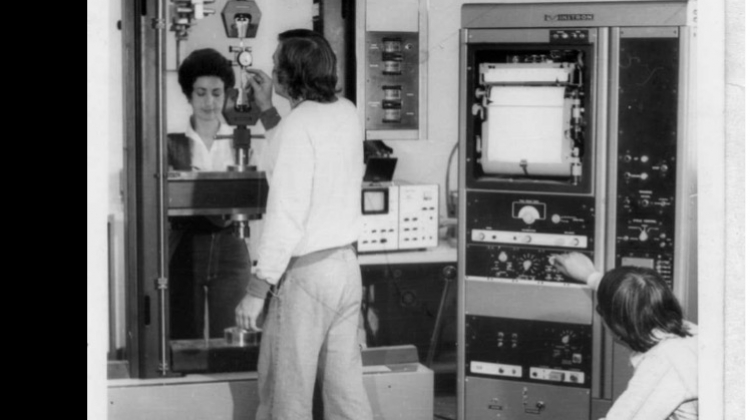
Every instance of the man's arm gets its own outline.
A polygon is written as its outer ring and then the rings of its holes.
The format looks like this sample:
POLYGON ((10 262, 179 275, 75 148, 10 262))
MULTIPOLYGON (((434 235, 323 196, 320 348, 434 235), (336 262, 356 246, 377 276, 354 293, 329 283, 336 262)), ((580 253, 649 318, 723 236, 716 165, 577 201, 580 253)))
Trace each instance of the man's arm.
POLYGON ((277 126, 281 119, 281 117, 275 107, 272 106, 266 110, 261 112, 260 116, 260 120, 264 127, 267 132, 273 129, 277 126))

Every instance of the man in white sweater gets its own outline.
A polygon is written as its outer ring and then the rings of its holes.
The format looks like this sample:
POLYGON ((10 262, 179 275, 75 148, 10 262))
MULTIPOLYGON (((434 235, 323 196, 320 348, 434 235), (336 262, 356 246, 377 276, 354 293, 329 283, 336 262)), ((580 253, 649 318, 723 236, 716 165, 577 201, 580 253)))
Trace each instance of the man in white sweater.
POLYGON ((290 101, 292 110, 275 129, 263 159, 270 186, 263 231, 260 238, 257 267, 249 282, 246 295, 236 310, 238 326, 259 331, 258 320, 269 288, 272 295, 268 313, 264 323, 258 367, 260 405, 255 419, 312 419, 312 399, 316 376, 321 380, 324 412, 327 419, 370 420, 372 415, 363 382, 361 356, 357 338, 359 310, 362 296, 361 275, 353 243, 357 240, 361 227, 360 195, 363 170, 363 137, 355 106, 346 99, 336 97, 336 58, 327 41, 318 34, 308 30, 293 30, 280 34, 279 45, 274 55, 273 80, 257 69, 250 81, 256 93, 256 102, 270 103, 270 83, 279 94, 290 101))

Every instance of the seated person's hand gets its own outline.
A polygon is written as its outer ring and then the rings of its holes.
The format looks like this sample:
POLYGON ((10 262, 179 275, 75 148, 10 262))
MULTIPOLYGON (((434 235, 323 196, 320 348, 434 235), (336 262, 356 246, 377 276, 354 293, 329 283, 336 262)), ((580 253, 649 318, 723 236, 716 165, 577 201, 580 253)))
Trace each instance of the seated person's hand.
POLYGON ((576 281, 585 283, 590 275, 597 271, 592 262, 586 255, 576 252, 570 252, 572 253, 554 255, 552 258, 555 266, 562 274, 576 281))

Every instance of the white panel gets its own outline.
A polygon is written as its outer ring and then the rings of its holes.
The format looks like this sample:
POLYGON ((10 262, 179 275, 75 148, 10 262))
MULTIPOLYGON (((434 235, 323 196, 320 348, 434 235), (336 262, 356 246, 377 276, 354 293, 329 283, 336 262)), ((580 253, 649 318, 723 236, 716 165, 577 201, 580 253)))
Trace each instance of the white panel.
MULTIPOLYGON (((486 150, 488 154, 487 159, 492 162, 504 162, 516 164, 523 161, 530 163, 558 163, 562 162, 564 87, 500 87, 496 86, 491 89, 487 117, 488 137, 482 140, 487 141, 486 150)), ((561 167, 559 175, 565 175, 568 168, 561 167)))
POLYGON ((402 31, 419 32, 419 0, 367 0, 366 5, 366 31, 402 31))
MULTIPOLYGON (((254 373, 204 375, 189 375, 184 378, 112 381, 108 390, 108 420, 253 420, 258 406, 257 379, 254 373)), ((384 372, 382 368, 371 369, 371 373, 364 374, 364 383, 373 412, 373 418, 380 420, 433 420, 433 403, 434 375, 432 370, 417 364, 415 368, 397 372, 384 372)))
POLYGON ((519 365, 512 365, 493 363, 474 361, 470 361, 470 371, 473 373, 487 375, 522 378, 523 368, 519 365))

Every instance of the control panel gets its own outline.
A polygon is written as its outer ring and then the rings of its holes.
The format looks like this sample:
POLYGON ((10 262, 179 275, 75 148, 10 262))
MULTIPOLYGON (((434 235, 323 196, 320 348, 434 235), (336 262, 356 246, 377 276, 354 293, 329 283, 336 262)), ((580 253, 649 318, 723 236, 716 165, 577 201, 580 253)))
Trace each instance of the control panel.
POLYGON ((596 2, 584 5, 464 4, 462 10, 461 48, 459 58, 460 91, 459 228, 459 359, 463 362, 458 371, 459 419, 601 419, 626 388, 633 370, 628 368, 627 350, 608 330, 598 311, 597 291, 562 274, 553 262, 556 255, 574 252, 587 256, 599 272, 635 265, 654 269, 668 283, 691 321, 691 307, 697 307, 695 280, 695 209, 694 148, 689 121, 692 72, 688 60, 694 33, 685 20, 691 10, 682 2, 666 2, 634 8, 620 3, 596 2))
POLYGON ((584 44, 588 43, 590 38, 589 34, 589 30, 585 29, 555 29, 549 31, 549 39, 550 43, 579 43, 584 44))
POLYGON ((644 266, 655 269, 672 286, 673 280, 676 197, 677 108, 662 105, 677 102, 679 57, 678 52, 678 39, 674 37, 657 39, 627 38, 621 39, 620 62, 633 64, 620 66, 618 116, 618 141, 616 174, 617 184, 615 256, 617 266, 630 265, 644 266))
POLYGON ((467 195, 467 211, 470 216, 467 220, 466 274, 471 278, 481 278, 554 282, 571 282, 560 274, 551 262, 552 255, 573 251, 581 252, 591 257, 594 247, 594 201, 592 197, 544 196, 512 193, 506 194, 469 191, 467 195))
POLYGON ((364 217, 363 229, 358 241, 358 252, 376 252, 420 249, 438 246, 438 228, 439 220, 438 209, 439 193, 437 184, 419 185, 371 185, 363 188, 362 197, 362 210, 364 217))
POLYGON ((366 32, 367 64, 365 71, 365 93, 366 97, 365 118, 365 127, 368 139, 378 137, 371 131, 388 130, 418 130, 419 119, 419 32, 366 32))
POLYGON ((591 379, 592 335, 590 326, 574 324, 479 316, 467 316, 466 321, 466 375, 577 387, 590 387, 591 379))

